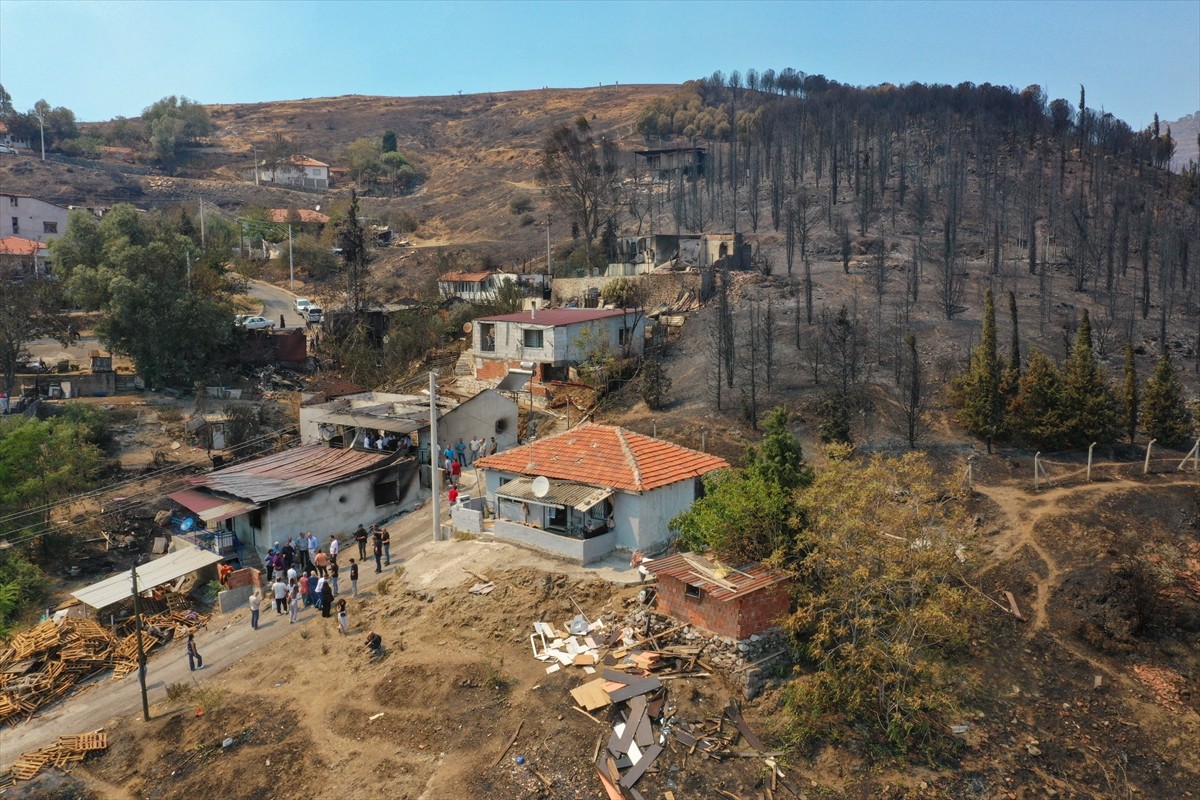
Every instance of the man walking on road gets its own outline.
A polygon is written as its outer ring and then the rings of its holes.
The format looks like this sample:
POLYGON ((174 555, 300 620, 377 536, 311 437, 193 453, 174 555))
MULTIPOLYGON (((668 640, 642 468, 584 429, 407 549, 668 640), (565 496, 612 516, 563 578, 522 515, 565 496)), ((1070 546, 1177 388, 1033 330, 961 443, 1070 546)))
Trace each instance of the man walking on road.
POLYGON ((382 566, 381 564, 383 551, 381 537, 376 537, 373 544, 373 551, 376 567, 375 572, 377 574, 382 572, 382 566))
POLYGON ((383 566, 390 566, 390 531, 386 528, 382 528, 380 541, 383 549, 383 566))
POLYGON ((354 558, 350 558, 349 578, 351 583, 352 596, 356 599, 358 598, 358 585, 359 567, 354 558))

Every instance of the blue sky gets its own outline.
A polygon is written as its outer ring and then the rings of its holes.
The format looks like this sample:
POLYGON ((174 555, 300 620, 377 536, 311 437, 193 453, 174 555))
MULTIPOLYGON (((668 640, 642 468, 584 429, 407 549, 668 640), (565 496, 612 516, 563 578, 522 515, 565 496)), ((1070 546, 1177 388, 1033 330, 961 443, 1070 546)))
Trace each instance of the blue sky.
POLYGON ((82 121, 134 115, 159 97, 179 93, 209 103, 248 102, 346 94, 427 95, 620 83, 675 83, 720 71, 790 67, 851 84, 970 81, 1024 87, 1035 82, 1075 104, 1084 83, 1089 107, 1102 107, 1139 129, 1157 112, 1167 121, 1200 110, 1200 0, 1153 2, 716 2, 272 2, 205 2, 0 0, 0 80, 22 111, 41 98, 73 109, 82 121))

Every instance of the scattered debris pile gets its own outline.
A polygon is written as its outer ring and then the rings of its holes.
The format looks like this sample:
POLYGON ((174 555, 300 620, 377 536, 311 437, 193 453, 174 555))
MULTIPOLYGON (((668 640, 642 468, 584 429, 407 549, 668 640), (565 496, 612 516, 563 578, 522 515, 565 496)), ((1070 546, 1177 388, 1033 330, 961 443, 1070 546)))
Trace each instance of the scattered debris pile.
POLYGON ((64 769, 75 763, 81 762, 92 753, 106 750, 108 746, 107 737, 103 730, 93 732, 60 737, 55 744, 22 754, 9 771, 0 776, 0 787, 12 785, 14 779, 30 781, 43 769, 48 766, 64 769))
MULTIPOLYGON (((78 683, 110 668, 116 680, 137 669, 137 646, 131 620, 118 627, 116 633, 92 620, 66 616, 59 620, 48 620, 10 639, 6 650, 0 653, 0 723, 16 723, 21 716, 27 720, 40 708, 70 692, 78 683)), ((148 652, 156 645, 170 641, 173 636, 193 631, 207 623, 208 617, 193 611, 183 612, 176 611, 143 616, 143 647, 148 652)))
MULTIPOLYGON (((630 626, 612 627, 603 620, 589 621, 582 612, 560 628, 547 622, 535 622, 530 641, 535 658, 550 663, 545 672, 552 674, 566 668, 577 668, 587 675, 601 674, 570 690, 578 711, 610 731, 597 740, 592 763, 610 800, 643 800, 636 784, 649 774, 658 774, 654 764, 668 750, 683 759, 697 755, 705 759, 762 758, 771 770, 771 792, 781 785, 796 795, 773 760, 781 753, 768 751, 742 718, 736 703, 731 702, 721 717, 686 720, 669 693, 668 684, 672 680, 710 678, 714 672, 712 665, 701 659, 709 643, 666 645, 661 642, 689 627, 682 625, 639 638, 630 626)), ((674 797, 670 788, 656 787, 667 797, 674 797)))

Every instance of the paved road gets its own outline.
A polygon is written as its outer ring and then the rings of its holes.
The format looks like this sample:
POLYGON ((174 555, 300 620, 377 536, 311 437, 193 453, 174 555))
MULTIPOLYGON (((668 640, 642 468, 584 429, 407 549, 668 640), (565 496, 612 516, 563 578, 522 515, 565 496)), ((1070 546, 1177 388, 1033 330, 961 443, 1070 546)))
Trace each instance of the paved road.
POLYGON ((263 302, 262 316, 275 321, 278 326, 282 315, 286 328, 303 327, 306 322, 294 311, 294 301, 297 296, 289 291, 264 282, 251 280, 248 294, 263 302))
MULTIPOLYGON (((294 311, 294 300, 296 296, 287 290, 259 281, 249 281, 248 294, 262 302, 263 306, 262 315, 275 321, 278 326, 282 314, 287 328, 304 327, 304 320, 294 311)), ((94 336, 86 336, 78 339, 66 348, 56 340, 49 338, 35 340, 26 346, 32 356, 42 358, 46 364, 52 365, 63 359, 68 359, 83 366, 87 365, 89 352, 103 347, 94 336)))

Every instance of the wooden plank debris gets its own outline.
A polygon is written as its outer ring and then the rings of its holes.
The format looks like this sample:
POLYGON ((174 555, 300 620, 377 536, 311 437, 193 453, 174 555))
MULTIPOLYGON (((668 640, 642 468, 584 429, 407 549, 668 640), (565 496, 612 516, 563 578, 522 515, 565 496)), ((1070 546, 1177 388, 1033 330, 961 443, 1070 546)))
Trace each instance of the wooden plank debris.
POLYGON ((90 753, 107 749, 107 737, 103 729, 90 733, 62 736, 53 745, 22 754, 11 768, 11 774, 16 778, 22 780, 31 780, 46 766, 66 768, 75 763, 82 762, 90 753))
POLYGON ((620 702, 656 690, 662 686, 661 681, 655 677, 650 677, 636 681, 617 690, 608 693, 613 702, 620 702))
POLYGON ((603 690, 605 681, 600 677, 571 690, 571 694, 575 701, 587 711, 593 711, 611 704, 612 700, 609 694, 603 690))
POLYGON ((754 734, 745 721, 735 701, 731 701, 725 711, 726 716, 733 722, 747 743, 756 751, 762 752, 766 749, 761 740, 754 734))
POLYGON ((1024 621, 1026 619, 1022 614, 1018 606, 1015 598, 1012 592, 1005 590, 1003 594, 1008 602, 1010 607, 1010 611, 1013 616, 1019 620, 1024 621))
POLYGON ((503 748, 489 767, 489 769, 494 768, 497 766, 514 744, 523 726, 523 720, 521 720, 514 732, 503 748))
POLYGON ((626 772, 619 782, 619 785, 625 787, 632 787, 642 776, 662 751, 662 747, 658 745, 653 745, 643 753, 641 758, 626 772))

